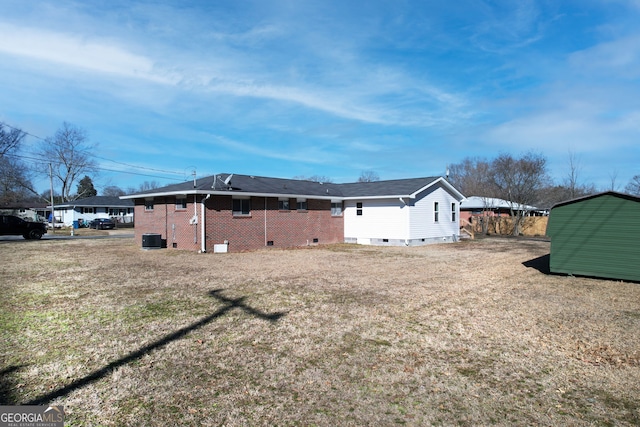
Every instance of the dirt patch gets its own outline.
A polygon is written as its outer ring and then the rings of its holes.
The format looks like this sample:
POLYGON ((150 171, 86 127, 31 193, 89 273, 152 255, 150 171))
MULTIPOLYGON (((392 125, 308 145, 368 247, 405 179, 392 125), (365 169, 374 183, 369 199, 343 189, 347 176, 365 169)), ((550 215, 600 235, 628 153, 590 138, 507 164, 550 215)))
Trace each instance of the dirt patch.
POLYGON ((638 425, 640 421, 640 346, 639 284, 544 274, 548 242, 494 238, 450 244, 406 248, 341 245, 294 250, 272 250, 235 254, 199 254, 170 250, 144 251, 129 240, 0 242, 2 307, 0 311, 0 396, 3 404, 50 403, 65 405, 71 425, 549 425, 638 425))

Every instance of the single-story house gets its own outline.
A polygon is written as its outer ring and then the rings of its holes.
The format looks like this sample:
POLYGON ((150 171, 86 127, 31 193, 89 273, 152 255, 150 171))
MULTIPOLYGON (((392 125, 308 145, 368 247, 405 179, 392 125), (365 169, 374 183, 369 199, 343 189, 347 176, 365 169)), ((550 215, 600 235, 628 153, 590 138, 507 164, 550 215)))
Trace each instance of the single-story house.
POLYGON ((442 177, 415 178, 372 182, 340 184, 233 174, 221 174, 120 197, 135 202, 135 238, 144 245, 145 236, 158 235, 167 247, 203 251, 234 251, 253 250, 264 247, 287 247, 344 242, 381 245, 419 245, 436 242, 455 242, 459 236, 459 205, 464 196, 442 177))
MULTIPOLYGON (((89 222, 95 219, 102 218, 111 218, 117 223, 132 223, 134 219, 134 205, 133 201, 110 196, 94 196, 54 205, 55 222, 62 223, 66 226, 72 226, 89 222)), ((49 210, 52 206, 48 206, 49 210)), ((50 222, 52 218, 48 218, 50 222)))
POLYGON ((461 202, 460 211, 461 209, 461 220, 469 222, 473 222, 472 218, 476 217, 491 216, 507 217, 511 215, 512 209, 524 211, 524 216, 541 216, 547 214, 545 210, 529 205, 521 205, 517 203, 498 198, 478 196, 470 196, 461 202))
POLYGON ((551 209, 546 233, 551 239, 549 268, 552 273, 558 273, 608 278, 635 281, 640 281, 640 198, 626 194, 610 191, 567 201, 554 205, 551 209))

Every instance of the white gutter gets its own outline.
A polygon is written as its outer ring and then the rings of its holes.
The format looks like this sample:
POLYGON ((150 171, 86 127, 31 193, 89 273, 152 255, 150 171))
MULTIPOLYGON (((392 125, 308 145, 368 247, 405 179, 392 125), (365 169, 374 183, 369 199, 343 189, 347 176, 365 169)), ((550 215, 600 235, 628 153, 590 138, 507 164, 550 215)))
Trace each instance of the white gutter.
POLYGON ((182 190, 178 191, 151 193, 140 194, 134 195, 120 196, 121 199, 139 199, 177 195, 192 195, 192 194, 232 196, 261 197, 304 198, 324 200, 343 199, 344 197, 337 195, 325 195, 299 194, 277 193, 267 193, 245 192, 230 190, 226 190, 222 191, 218 190, 182 190))
POLYGON ((201 204, 201 217, 202 217, 200 222, 201 224, 201 252, 204 253, 206 252, 206 211, 205 202, 209 199, 211 195, 209 194, 204 198, 202 199, 201 204))

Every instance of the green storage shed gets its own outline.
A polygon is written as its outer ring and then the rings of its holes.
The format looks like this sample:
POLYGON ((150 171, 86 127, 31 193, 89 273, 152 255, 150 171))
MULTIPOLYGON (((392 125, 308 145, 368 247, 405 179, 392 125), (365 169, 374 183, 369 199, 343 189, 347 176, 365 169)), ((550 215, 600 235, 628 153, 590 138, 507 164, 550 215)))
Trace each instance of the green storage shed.
POLYGON ((559 273, 635 281, 640 281, 640 198, 616 192, 605 192, 560 203, 552 207, 547 227, 547 235, 551 238, 550 261, 549 267, 552 273, 559 273))

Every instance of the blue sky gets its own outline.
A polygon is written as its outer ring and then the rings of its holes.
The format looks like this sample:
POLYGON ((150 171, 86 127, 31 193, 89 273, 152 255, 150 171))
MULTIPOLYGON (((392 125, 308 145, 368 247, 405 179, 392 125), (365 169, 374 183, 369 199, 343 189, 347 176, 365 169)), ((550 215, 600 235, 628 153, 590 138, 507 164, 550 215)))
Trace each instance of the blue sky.
MULTIPOLYGON (((42 138, 52 136, 65 120, 88 131, 91 142, 99 145, 99 165, 105 169, 93 179, 98 188, 114 184, 126 188, 150 179, 166 184, 189 179, 193 168, 199 177, 223 172, 280 177, 323 175, 337 182, 355 182, 363 170, 375 170, 382 179, 443 175, 447 164, 459 163, 466 157, 493 158, 504 152, 517 156, 532 150, 547 157, 550 175, 559 183, 568 175, 570 152, 578 161, 580 181, 608 190, 613 182, 620 191, 640 170, 640 0, 520 1, 296 1, 292 0, 220 1, 44 1, 0 0, 0 120, 42 138)), ((24 145, 27 152, 39 142, 30 136, 24 145)))

